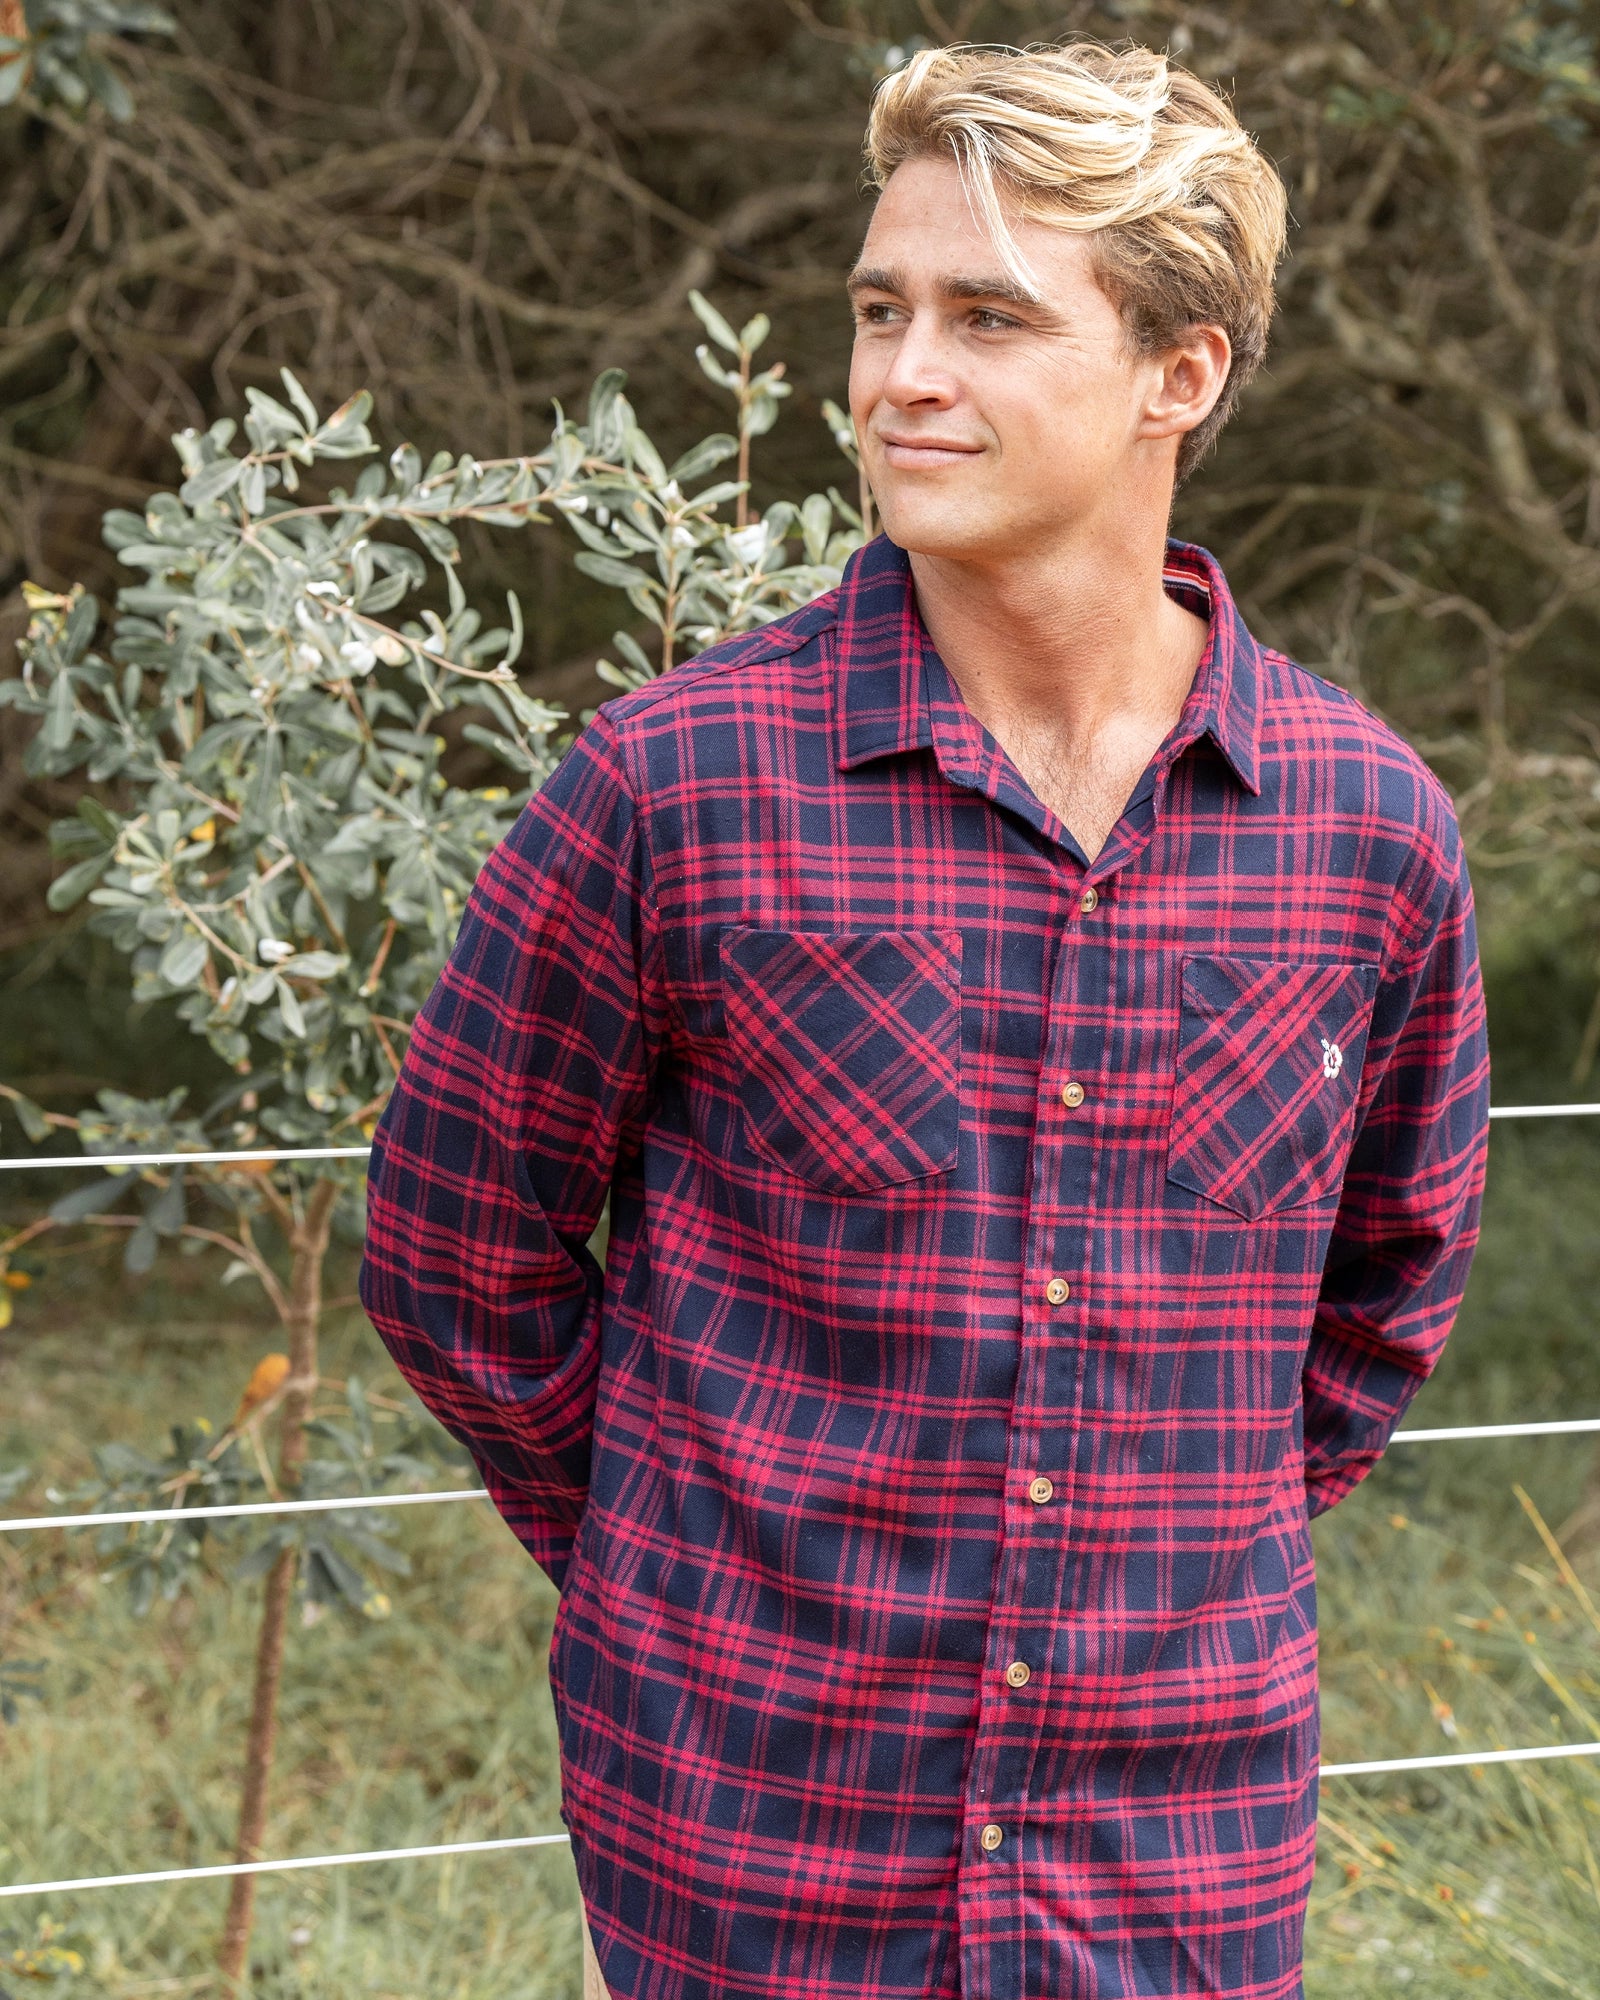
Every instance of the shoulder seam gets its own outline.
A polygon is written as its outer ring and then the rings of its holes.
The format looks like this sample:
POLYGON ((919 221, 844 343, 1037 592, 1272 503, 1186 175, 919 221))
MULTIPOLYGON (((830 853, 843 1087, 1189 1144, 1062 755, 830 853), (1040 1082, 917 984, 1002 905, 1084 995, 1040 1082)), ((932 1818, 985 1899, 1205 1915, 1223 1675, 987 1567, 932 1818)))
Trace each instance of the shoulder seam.
POLYGON ((808 629, 794 629, 809 606, 761 631, 738 635, 737 640, 723 641, 670 670, 671 685, 664 685, 670 677, 663 674, 658 682, 631 692, 639 704, 613 724, 619 743, 626 724, 648 713, 687 681, 778 660, 791 655, 835 626, 838 620, 834 612, 808 629), (709 657, 724 645, 735 645, 746 640, 748 646, 720 659, 709 657), (764 630, 774 632, 773 643, 763 645, 764 630), (776 627, 781 625, 791 628, 778 637, 776 627))

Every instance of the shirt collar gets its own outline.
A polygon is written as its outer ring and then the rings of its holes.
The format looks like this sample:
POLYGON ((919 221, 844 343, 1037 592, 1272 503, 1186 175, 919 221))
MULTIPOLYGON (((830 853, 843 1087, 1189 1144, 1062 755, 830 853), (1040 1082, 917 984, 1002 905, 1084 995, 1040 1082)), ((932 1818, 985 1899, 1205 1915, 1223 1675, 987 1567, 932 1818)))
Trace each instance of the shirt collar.
MULTIPOLYGON (((923 655, 931 650, 915 601, 907 553, 881 535, 851 557, 840 585, 836 618, 839 695, 843 727, 839 769, 848 770, 877 757, 932 746, 934 738, 926 691, 923 655)), ((1174 540, 1167 544, 1162 580, 1169 593, 1208 620, 1209 636, 1195 679, 1167 749, 1172 756, 1203 736, 1210 737, 1242 786, 1258 794, 1261 649, 1244 624, 1218 564, 1206 549, 1174 540)))

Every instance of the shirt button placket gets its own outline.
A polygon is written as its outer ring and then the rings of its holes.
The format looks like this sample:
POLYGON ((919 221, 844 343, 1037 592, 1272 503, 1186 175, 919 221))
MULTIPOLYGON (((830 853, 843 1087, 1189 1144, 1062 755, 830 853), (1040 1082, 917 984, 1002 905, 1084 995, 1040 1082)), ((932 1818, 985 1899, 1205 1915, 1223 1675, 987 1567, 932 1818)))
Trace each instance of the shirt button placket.
MULTIPOLYGON (((1062 1218, 1057 1197, 1038 1192, 1055 1184, 1057 1166, 1078 1159, 1092 1135, 1085 1120, 1068 1121, 1062 1114, 1079 1112, 1088 1101, 1088 1087, 1070 1071, 1083 1063, 1071 1057, 1075 945, 1069 945, 1058 968, 1049 1007, 1041 1083, 1058 1101, 1050 1118, 1048 1098, 1040 1105, 1034 1185, 1040 1206, 1029 1216, 1023 1318, 1024 1367, 1041 1373, 1040 1384, 1048 1382, 1062 1352, 1076 1281, 1035 1261, 1076 1250, 1059 1234, 1062 1218)), ((1040 1659, 1050 1658, 1050 1631, 1038 1625, 1050 1613, 1039 1593, 1058 1537, 1040 1519, 1020 1532, 1018 1561, 1008 1565, 1007 1586, 997 1598, 990 1643, 1001 1649, 986 1669, 1000 1697, 986 1696, 974 1773, 984 1773, 973 1802, 987 1794, 991 1812, 1025 1798, 1049 1705, 1023 1696, 1036 1672, 1028 1659, 1012 1655, 1011 1648, 1039 1649, 1040 1659)), ((1046 1474, 1029 1471, 1022 1457, 1022 1489, 1030 1509, 1043 1509, 1056 1499, 1056 1483, 1046 1474)), ((976 1843, 983 1857, 992 1860, 1012 1851, 1005 1824, 993 1820, 976 1825, 976 1843)), ((1100 891, 1085 885, 1075 893, 1076 911, 1086 918, 1100 908, 1100 891)), ((1017 1437, 1022 1452, 1039 1451, 1043 1436, 1017 1437)), ((1045 1413, 1042 1401, 1034 1405, 1035 1417, 1045 1413)))

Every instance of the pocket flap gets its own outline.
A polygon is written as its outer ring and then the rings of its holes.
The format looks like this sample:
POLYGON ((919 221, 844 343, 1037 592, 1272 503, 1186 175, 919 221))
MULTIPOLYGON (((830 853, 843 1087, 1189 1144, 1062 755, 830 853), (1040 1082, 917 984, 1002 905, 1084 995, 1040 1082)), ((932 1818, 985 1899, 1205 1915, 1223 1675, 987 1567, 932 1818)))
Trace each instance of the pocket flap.
POLYGON ((959 1132, 960 938, 957 932, 814 933, 740 928, 726 931, 721 942, 724 1013, 751 1144, 812 1184, 833 1191, 861 1191, 945 1172, 955 1163, 959 1132))
POLYGON ((1168 1179, 1252 1219, 1334 1194, 1343 1182, 1377 976, 1376 965, 1282 962, 1196 954, 1183 961, 1180 1035, 1168 1160, 1168 1179))

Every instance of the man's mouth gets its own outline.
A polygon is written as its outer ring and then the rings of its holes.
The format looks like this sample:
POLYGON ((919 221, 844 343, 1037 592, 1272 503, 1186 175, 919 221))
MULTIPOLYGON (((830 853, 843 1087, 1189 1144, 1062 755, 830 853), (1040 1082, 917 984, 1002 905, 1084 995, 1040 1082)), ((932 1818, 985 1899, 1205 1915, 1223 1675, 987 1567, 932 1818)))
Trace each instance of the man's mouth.
POLYGON ((892 466, 910 469, 930 469, 960 463, 980 454, 981 446, 957 440, 935 437, 900 437, 885 435, 879 439, 888 462, 892 466))

